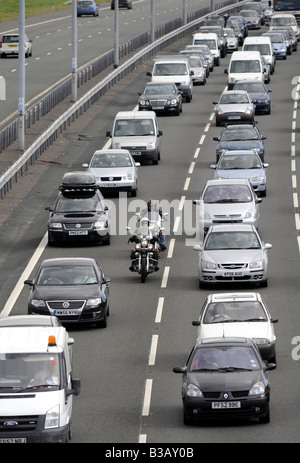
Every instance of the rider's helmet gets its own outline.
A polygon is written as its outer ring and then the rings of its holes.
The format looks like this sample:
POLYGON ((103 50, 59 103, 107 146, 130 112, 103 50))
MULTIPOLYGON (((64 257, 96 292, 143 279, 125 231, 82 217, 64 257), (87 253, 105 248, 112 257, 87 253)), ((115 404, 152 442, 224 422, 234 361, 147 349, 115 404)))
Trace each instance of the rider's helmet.
POLYGON ((149 219, 147 217, 143 217, 140 221, 140 222, 141 227, 145 227, 147 226, 148 228, 149 224, 149 219))
POLYGON ((149 200, 147 204, 148 208, 148 211, 155 210, 157 206, 155 200, 151 199, 152 200, 149 200))

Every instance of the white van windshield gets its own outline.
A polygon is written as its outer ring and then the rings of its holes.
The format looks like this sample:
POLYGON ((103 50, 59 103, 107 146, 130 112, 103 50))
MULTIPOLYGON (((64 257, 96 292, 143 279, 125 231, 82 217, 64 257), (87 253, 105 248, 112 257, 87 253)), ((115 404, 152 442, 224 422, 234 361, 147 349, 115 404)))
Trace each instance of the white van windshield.
POLYGON ((287 17, 275 17, 271 19, 271 26, 278 26, 293 25, 297 25, 296 19, 295 18, 290 16, 285 16, 287 17))
POLYGON ((188 73, 187 67, 185 63, 156 63, 154 67, 153 75, 158 76, 163 76, 182 75, 187 75, 188 73))
POLYGON ((132 119, 125 119, 123 120, 121 119, 116 121, 115 127, 114 136, 150 136, 155 134, 153 119, 137 119, 139 120, 132 119))
POLYGON ((233 73, 259 73, 261 72, 261 68, 259 60, 235 60, 231 62, 230 72, 233 73))
POLYGON ((211 39, 212 40, 206 39, 195 39, 194 41, 194 45, 199 45, 204 44, 208 46, 210 50, 212 50, 217 49, 217 45, 215 40, 211 39))
POLYGON ((61 378, 59 364, 59 358, 58 354, 42 353, 18 353, 14 354, 0 354, 0 392, 11 391, 18 392, 32 390, 41 392, 45 392, 51 390, 56 390, 60 389, 61 378))
POLYGON ((260 44, 256 43, 258 44, 245 44, 243 49, 246 51, 258 51, 262 54, 260 55, 271 55, 272 53, 270 49, 270 45, 266 44, 260 44))

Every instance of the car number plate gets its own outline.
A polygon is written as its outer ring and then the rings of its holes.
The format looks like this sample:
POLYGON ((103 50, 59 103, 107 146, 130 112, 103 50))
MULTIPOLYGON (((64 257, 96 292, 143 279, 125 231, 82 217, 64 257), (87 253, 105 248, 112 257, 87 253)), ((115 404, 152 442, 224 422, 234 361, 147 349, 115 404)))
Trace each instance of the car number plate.
POLYGON ((17 45, 10 45, 7 47, 12 48, 17 48, 17 45))
POLYGON ((141 155, 141 152, 139 151, 131 151, 131 154, 134 155, 141 155))
POLYGON ((120 185, 117 183, 106 183, 105 182, 104 187, 117 187, 120 185))
POLYGON ((241 119, 241 116, 228 116, 228 120, 237 120, 241 119))
POLYGON ((227 408, 225 409, 232 408, 241 408, 241 402, 237 401, 230 401, 228 402, 212 402, 212 408, 215 409, 222 409, 227 408))
POLYGON ((69 235, 87 235, 88 233, 88 231, 86 230, 79 230, 77 231, 69 231, 69 235))
POLYGON ((71 316, 78 315, 78 311, 76 310, 54 310, 54 316, 64 315, 67 316, 71 316))
POLYGON ((223 275, 225 277, 230 277, 243 276, 243 272, 239 271, 226 271, 228 272, 224 272, 223 275))
POLYGON ((27 442, 27 438, 0 438, 0 443, 18 443, 16 444, 21 443, 25 443, 27 442))

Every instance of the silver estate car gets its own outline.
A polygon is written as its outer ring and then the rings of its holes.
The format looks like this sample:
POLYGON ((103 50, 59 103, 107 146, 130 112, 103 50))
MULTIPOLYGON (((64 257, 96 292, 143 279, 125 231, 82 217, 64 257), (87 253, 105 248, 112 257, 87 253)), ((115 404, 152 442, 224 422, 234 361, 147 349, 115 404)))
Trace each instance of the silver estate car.
POLYGON ((200 234, 202 231, 206 234, 210 226, 216 224, 228 224, 233 223, 238 224, 242 223, 254 225, 257 229, 260 215, 259 206, 263 199, 257 197, 248 179, 218 179, 207 181, 199 200, 193 200, 193 203, 199 206, 199 222, 200 234))
POLYGON ((81 166, 88 169, 86 170, 94 175, 95 175, 97 184, 101 191, 120 191, 130 192, 131 196, 136 196, 138 187, 138 168, 141 163, 135 162, 129 151, 124 149, 110 149, 108 150, 99 150, 95 151, 89 163, 85 163, 81 166))
POLYGON ((204 240, 203 245, 196 245, 192 248, 199 253, 198 265, 199 285, 200 289, 209 284, 228 283, 257 283, 265 287, 268 285, 267 273, 268 269, 268 260, 267 251, 272 248, 271 244, 262 241, 257 230, 253 225, 239 224, 229 224, 225 225, 213 225, 209 230, 204 240))
POLYGON ((216 126, 227 123, 227 124, 240 123, 244 122, 249 124, 254 122, 255 107, 250 96, 246 90, 229 90, 223 92, 218 102, 212 102, 215 106, 214 113, 215 111, 216 126))

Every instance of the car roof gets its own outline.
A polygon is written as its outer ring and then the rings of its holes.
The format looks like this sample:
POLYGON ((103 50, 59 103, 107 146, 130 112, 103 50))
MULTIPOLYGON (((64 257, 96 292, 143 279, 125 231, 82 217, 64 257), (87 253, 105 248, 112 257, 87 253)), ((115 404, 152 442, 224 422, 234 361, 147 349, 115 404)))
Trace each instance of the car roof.
POLYGON ((62 258, 56 258, 46 259, 41 263, 40 267, 50 267, 60 265, 94 265, 96 261, 92 258, 78 257, 64 257, 62 258))
POLYGON ((131 155, 130 151, 126 149, 108 149, 106 150, 96 150, 93 154, 93 156, 97 154, 105 154, 116 155, 121 154, 131 155))
POLYGON ((245 94, 249 93, 245 90, 236 89, 234 90, 227 90, 222 92, 222 95, 227 94, 225 95, 230 94, 245 94))
POLYGON ((255 292, 246 292, 236 293, 232 292, 234 293, 214 293, 209 295, 207 299, 211 302, 217 302, 236 301, 240 302, 243 301, 259 301, 261 300, 261 296, 259 293, 255 292))
POLYGON ((224 232, 230 232, 234 231, 237 232, 252 231, 256 231, 255 227, 254 226, 250 224, 240 223, 239 224, 233 223, 230 223, 226 224, 215 224, 211 226, 207 235, 208 237, 209 232, 215 232, 219 233, 224 232))
POLYGON ((222 346, 220 345, 226 346, 230 345, 235 346, 253 346, 253 343, 251 339, 243 337, 223 337, 221 338, 208 338, 202 339, 198 338, 195 347, 210 346, 222 346))
POLYGON ((235 155, 237 156, 253 154, 259 156, 256 150, 252 149, 247 149, 249 150, 227 150, 222 153, 222 156, 230 156, 235 155))
POLYGON ((212 185, 217 185, 215 186, 224 185, 239 185, 243 184, 244 185, 248 185, 250 184, 248 179, 244 178, 240 178, 242 179, 218 179, 208 180, 206 183, 206 184, 205 188, 212 185))
POLYGON ((234 124, 229 124, 224 126, 223 130, 238 130, 246 128, 247 129, 252 128, 256 129, 258 128, 254 125, 256 124, 240 124, 242 125, 234 124))
POLYGON ((153 111, 119 111, 116 116, 116 120, 119 119, 125 118, 136 119, 152 119, 156 118, 156 113, 153 111))
POLYGON ((0 327, 9 327, 20 326, 18 327, 27 326, 61 326, 61 322, 57 318, 53 316, 41 315, 12 315, 4 317, 0 317, 0 327))

